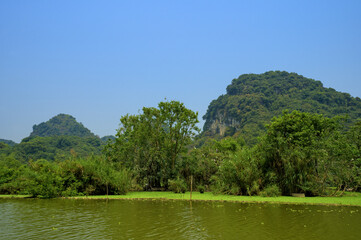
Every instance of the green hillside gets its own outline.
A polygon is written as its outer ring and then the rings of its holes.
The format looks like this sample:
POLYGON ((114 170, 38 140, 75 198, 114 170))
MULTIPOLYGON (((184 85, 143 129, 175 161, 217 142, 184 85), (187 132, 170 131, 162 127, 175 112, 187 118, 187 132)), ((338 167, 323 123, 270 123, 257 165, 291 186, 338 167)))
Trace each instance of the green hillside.
POLYGON ((13 141, 12 140, 0 139, 0 143, 4 143, 10 146, 13 146, 17 144, 13 141))
POLYGON ((90 137, 96 136, 88 129, 84 127, 81 123, 77 122, 75 118, 70 115, 64 114, 60 114, 45 122, 33 126, 33 131, 30 135, 31 138, 37 136, 41 137, 56 136, 67 135, 67 136, 90 137))
POLYGON ((112 141, 114 141, 116 139, 115 136, 111 135, 108 135, 101 138, 102 143, 106 144, 109 140, 112 141))
POLYGON ((202 136, 223 137, 237 135, 241 135, 250 143, 255 142, 255 138, 265 131, 265 124, 269 123, 274 116, 278 116, 286 109, 321 114, 327 117, 332 117, 338 115, 348 115, 350 123, 361 117, 361 99, 357 97, 355 98, 347 93, 342 93, 330 88, 325 88, 322 83, 295 73, 291 73, 278 71, 270 71, 262 74, 244 74, 233 80, 231 84, 227 87, 227 93, 219 97, 211 102, 206 113, 203 117, 205 123, 202 136))
POLYGON ((100 155, 103 147, 105 143, 98 137, 93 134, 89 129, 85 128, 82 124, 77 122, 75 118, 66 114, 60 114, 47 121, 33 126, 33 131, 30 136, 25 138, 18 144, 14 145, 1 143, 0 150, 0 159, 5 158, 10 156, 22 162, 26 162, 30 160, 34 160, 43 159, 52 161, 57 160, 63 160, 72 157, 86 157, 92 155, 100 155))
POLYGON ((74 157, 78 156, 80 157, 84 157, 92 155, 97 155, 101 153, 102 145, 101 140, 96 137, 89 137, 67 136, 52 136, 48 137, 41 137, 27 138, 23 139, 21 143, 13 147, 12 152, 14 152, 17 158, 18 159, 24 161, 35 160, 40 159, 44 159, 52 161, 56 159, 58 160, 62 159, 66 159, 72 156, 74 157))

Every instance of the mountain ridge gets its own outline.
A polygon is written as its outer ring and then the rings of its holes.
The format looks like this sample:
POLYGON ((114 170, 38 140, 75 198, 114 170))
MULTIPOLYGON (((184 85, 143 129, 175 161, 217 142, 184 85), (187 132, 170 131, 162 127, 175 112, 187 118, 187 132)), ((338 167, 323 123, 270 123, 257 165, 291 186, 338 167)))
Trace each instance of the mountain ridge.
POLYGON ((332 117, 338 115, 348 115, 350 121, 354 121, 361 117, 361 99, 358 97, 352 97, 351 94, 339 92, 332 88, 325 88, 321 82, 313 79, 304 77, 296 73, 291 73, 283 71, 270 71, 260 74, 244 74, 232 80, 231 84, 227 86, 226 93, 220 96, 209 104, 207 111, 203 118, 205 122, 202 135, 210 137, 221 137, 238 135, 242 135, 249 142, 254 142, 256 137, 265 132, 265 126, 272 118, 281 114, 284 109, 306 112, 322 114, 327 117, 332 117))

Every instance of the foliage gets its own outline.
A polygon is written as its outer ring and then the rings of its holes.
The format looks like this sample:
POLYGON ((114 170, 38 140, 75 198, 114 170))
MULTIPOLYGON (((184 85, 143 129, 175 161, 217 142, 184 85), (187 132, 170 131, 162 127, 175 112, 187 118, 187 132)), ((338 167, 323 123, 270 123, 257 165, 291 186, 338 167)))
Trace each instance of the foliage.
MULTIPOLYGON (((224 202, 224 201, 257 203, 264 202, 262 203, 287 204, 300 204, 323 205, 330 205, 334 206, 336 205, 343 206, 341 205, 350 206, 361 206, 361 193, 350 193, 346 192, 343 197, 308 197, 302 198, 286 196, 273 197, 249 196, 241 196, 227 195, 223 194, 215 195, 210 192, 206 192, 202 194, 197 192, 192 192, 192 200, 198 200, 224 202)), ((172 192, 166 191, 143 191, 139 192, 130 192, 126 195, 121 195, 107 196, 111 199, 148 199, 171 200, 188 200, 190 197, 190 192, 186 192, 185 194, 176 194, 172 192)), ((77 198, 96 199, 104 199, 105 196, 83 196, 77 198)), ((7 196, 0 196, 0 197, 9 197, 7 196)), ((15 195, 10 197, 16 197, 15 195)))
MULTIPOLYGON (((0 139, 0 144, 2 143, 6 144, 10 146, 16 146, 14 145, 18 144, 11 140, 1 139, 0 139)), ((1 145, 0 146, 1 149, 1 145)))
POLYGON ((280 188, 283 194, 288 195, 292 193, 301 192, 311 195, 321 195, 326 193, 327 186, 337 186, 339 190, 350 185, 350 181, 355 175, 356 167, 350 155, 351 151, 343 134, 339 131, 340 125, 337 118, 330 119, 317 114, 304 113, 297 111, 290 113, 285 111, 282 116, 273 119, 270 125, 267 126, 268 130, 260 144, 260 149, 263 154, 264 160, 263 168, 264 174, 273 172, 276 179, 265 179, 270 183, 276 183, 280 188))
POLYGON ((361 120, 359 120, 351 127, 346 136, 347 142, 349 143, 351 150, 350 148, 351 153, 351 157, 355 164, 358 168, 361 168, 361 120))
POLYGON ((88 195, 98 194, 102 194, 106 193, 108 195, 110 191, 112 195, 113 194, 125 194, 129 190, 131 182, 131 176, 129 172, 125 169, 118 165, 108 161, 103 157, 99 157, 93 156, 86 159, 82 159, 80 162, 84 169, 83 177, 86 181, 86 185, 83 188, 83 192, 88 195))
POLYGON ((26 162, 31 160, 35 161, 39 159, 44 159, 52 161, 57 160, 64 160, 70 157, 86 157, 92 155, 100 155, 105 144, 115 138, 114 136, 106 136, 101 139, 92 133, 80 123, 77 122, 72 116, 64 114, 59 114, 48 121, 34 126, 34 130, 30 135, 30 136, 23 139, 20 144, 15 144, 14 142, 7 140, 0 140, 0 154, 9 155, 14 154, 15 158, 21 161, 26 162), (10 145, 3 144, 5 143, 10 145))
POLYGON ((0 149, 0 153, 7 155, 12 154, 19 160, 23 162, 26 162, 31 160, 44 159, 52 161, 57 160, 64 160, 68 158, 73 156, 84 157, 92 155, 100 155, 103 147, 101 142, 99 138, 95 137, 88 137, 66 136, 53 136, 49 137, 31 137, 23 139, 21 143, 14 146, 10 148, 4 149, 0 149))
POLYGON ((227 94, 221 96, 217 99, 211 102, 206 113, 203 117, 205 121, 202 137, 219 135, 224 136, 242 135, 248 144, 255 144, 257 141, 256 137, 260 136, 265 133, 266 129, 264 126, 275 116, 280 115, 284 109, 295 110, 305 112, 322 114, 327 117, 333 117, 337 115, 349 115, 351 123, 356 119, 361 117, 361 99, 350 97, 350 94, 338 92, 331 88, 324 88, 321 82, 310 79, 294 73, 275 71, 271 71, 261 74, 244 74, 233 80, 231 84, 227 87, 227 94))
POLYGON ((182 103, 175 101, 163 102, 159 103, 158 108, 143 108, 143 112, 138 115, 127 115, 121 118, 121 126, 116 135, 115 143, 109 143, 106 148, 106 154, 108 158, 115 162, 119 162, 124 166, 128 168, 133 169, 138 183, 144 187, 148 186, 152 188, 166 187, 168 184, 168 179, 174 178, 178 173, 182 153, 186 152, 186 147, 191 141, 198 129, 195 124, 198 123, 197 114, 186 108, 182 103))
POLYGON ((224 161, 228 158, 230 154, 235 152, 239 150, 243 145, 244 147, 244 142, 242 138, 234 138, 228 137, 218 141, 213 139, 211 139, 205 143, 199 148, 195 147, 188 152, 187 158, 184 158, 186 162, 182 172, 183 176, 187 179, 190 175, 194 175, 195 185, 203 185, 207 189, 211 185, 212 181, 212 176, 216 175, 220 167, 224 161))
POLYGON ((75 160, 71 158, 60 162, 52 162, 42 159, 35 161, 31 161, 27 164, 22 164, 14 159, 10 162, 0 161, 1 168, 0 173, 0 193, 15 194, 29 194, 35 197, 49 198, 61 196, 71 196, 101 194, 124 194, 130 189, 131 177, 130 172, 125 169, 108 162, 105 158, 101 157, 92 156, 84 159, 79 158, 75 160))
POLYGON ((174 192, 175 193, 185 193, 187 189, 187 186, 184 180, 183 180, 178 177, 177 179, 170 179, 168 180, 169 190, 174 192))
POLYGON ((0 156, 0 193, 9 194, 14 194, 18 193, 21 189, 21 187, 16 180, 22 173, 24 169, 23 164, 19 161, 14 158, 13 154, 10 155, 6 156, 3 156, 5 155, 0 156))
POLYGON ((269 185, 264 188, 264 190, 259 193, 260 196, 265 197, 276 197, 281 196, 281 191, 279 187, 275 184, 271 184, 273 185, 269 185))
POLYGON ((105 136, 101 138, 102 143, 107 144, 109 140, 110 141, 113 142, 115 140, 115 136, 111 135, 107 135, 109 136, 105 136))
POLYGON ((57 136, 43 137, 38 136, 25 138, 21 143, 13 146, 0 142, 0 194, 28 194, 35 197, 81 196, 123 194, 131 190, 147 189, 152 190, 167 189, 177 192, 185 192, 192 178, 192 186, 202 192, 211 190, 214 194, 277 196, 300 192, 313 196, 342 195, 347 191, 360 191, 361 181, 361 121, 353 123, 350 118, 340 117, 329 118, 319 114, 296 111, 285 111, 265 126, 266 132, 254 146, 250 147, 239 133, 223 138, 199 138, 195 141, 197 114, 186 108, 182 103, 172 101, 159 103, 158 108, 146 108, 138 115, 127 115, 121 118, 121 125, 114 140, 109 140, 103 153, 101 152, 102 144, 101 139, 97 137, 57 136))
POLYGON ((213 182, 212 187, 214 192, 223 193, 228 193, 234 195, 253 195, 258 194, 262 182, 261 178, 260 163, 258 159, 253 156, 254 154, 252 149, 242 148, 238 145, 234 151, 228 151, 223 161, 219 166, 219 170, 216 174, 217 178, 213 177, 213 182))
POLYGON ((88 129, 83 126, 83 124, 77 122, 75 118, 70 115, 64 114, 60 114, 45 122, 33 126, 33 131, 30 135, 30 137, 40 136, 41 137, 58 136, 65 135, 69 136, 88 137, 95 137, 95 135, 88 129))
POLYGON ((203 194, 205 191, 205 187, 201 185, 200 184, 197 188, 200 193, 203 194))
POLYGON ((28 194, 30 194, 35 197, 51 198, 60 196, 63 185, 61 176, 58 175, 59 170, 58 166, 49 162, 45 160, 40 159, 35 162, 29 161, 29 170, 25 172, 24 176, 23 176, 26 180, 23 182, 25 186, 26 192, 28 194))

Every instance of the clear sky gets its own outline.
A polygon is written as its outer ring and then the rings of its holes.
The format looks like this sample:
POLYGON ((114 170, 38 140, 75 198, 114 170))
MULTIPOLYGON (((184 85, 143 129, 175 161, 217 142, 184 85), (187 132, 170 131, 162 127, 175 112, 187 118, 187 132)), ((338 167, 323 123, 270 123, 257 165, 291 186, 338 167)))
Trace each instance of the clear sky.
POLYGON ((60 113, 70 114, 99 136, 115 134, 119 124, 120 117, 128 113, 135 114, 144 106, 155 106, 165 99, 182 101, 188 108, 199 112, 199 120, 204 115, 210 102, 225 92, 226 87, 232 79, 246 73, 261 73, 271 70, 279 70, 293 72, 321 81, 327 87, 361 97, 361 0, 335 1, 326 0, 244 1, 181 0, 155 1, 94 1, 0 0, 0 138, 19 141, 30 134, 33 125, 43 122, 60 113))

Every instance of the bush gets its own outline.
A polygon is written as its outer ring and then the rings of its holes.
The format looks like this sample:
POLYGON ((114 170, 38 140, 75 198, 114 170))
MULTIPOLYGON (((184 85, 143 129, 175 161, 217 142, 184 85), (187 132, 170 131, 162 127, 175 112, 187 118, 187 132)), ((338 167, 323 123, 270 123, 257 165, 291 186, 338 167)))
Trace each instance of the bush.
POLYGON ((81 195, 81 194, 77 192, 77 190, 70 187, 68 188, 64 191, 62 191, 61 196, 68 197, 74 196, 78 196, 81 195))
POLYGON ((218 195, 216 194, 221 194, 225 193, 226 186, 223 181, 221 181, 219 177, 215 175, 214 174, 211 178, 211 182, 210 189, 211 190, 213 194, 218 195))
POLYGON ((260 196, 265 197, 276 197, 281 195, 281 191, 279 187, 278 186, 274 184, 275 185, 268 185, 268 186, 264 188, 264 190, 260 192, 260 196))
POLYGON ((144 189, 140 184, 136 183, 137 182, 133 180, 131 183, 131 186, 129 190, 130 191, 136 192, 143 191, 144 189))
POLYGON ((258 183, 261 176, 260 163, 258 159, 254 157, 254 153, 252 149, 243 148, 229 155, 229 158, 224 160, 220 166, 218 174, 220 183, 214 185, 215 189, 220 186, 220 192, 221 192, 233 195, 253 195, 258 193, 259 184, 258 183))
POLYGON ((109 184, 113 186, 115 189, 114 193, 117 194, 126 194, 129 190, 131 186, 131 177, 129 173, 126 169, 120 169, 120 170, 112 172, 112 181, 109 182, 109 184))
POLYGON ((251 196, 252 195, 257 195, 259 194, 260 186, 259 182, 257 181, 255 181, 253 182, 251 187, 247 187, 247 194, 251 196))
POLYGON ((63 187, 63 179, 59 175, 59 168, 57 164, 52 162, 47 162, 49 161, 41 159, 34 162, 30 161, 29 164, 29 171, 26 171, 22 177, 25 189, 25 192, 29 193, 34 197, 48 198, 59 197, 61 194, 63 187))
POLYGON ((229 194, 232 195, 242 195, 242 192, 241 192, 239 187, 236 185, 232 185, 229 191, 229 194))
POLYGON ((205 190, 205 187, 201 185, 199 186, 197 187, 199 188, 197 188, 200 193, 203 194, 205 190))
POLYGON ((175 193, 185 193, 187 189, 187 186, 184 180, 182 179, 176 178, 178 179, 172 180, 168 180, 169 190, 173 191, 175 193))

